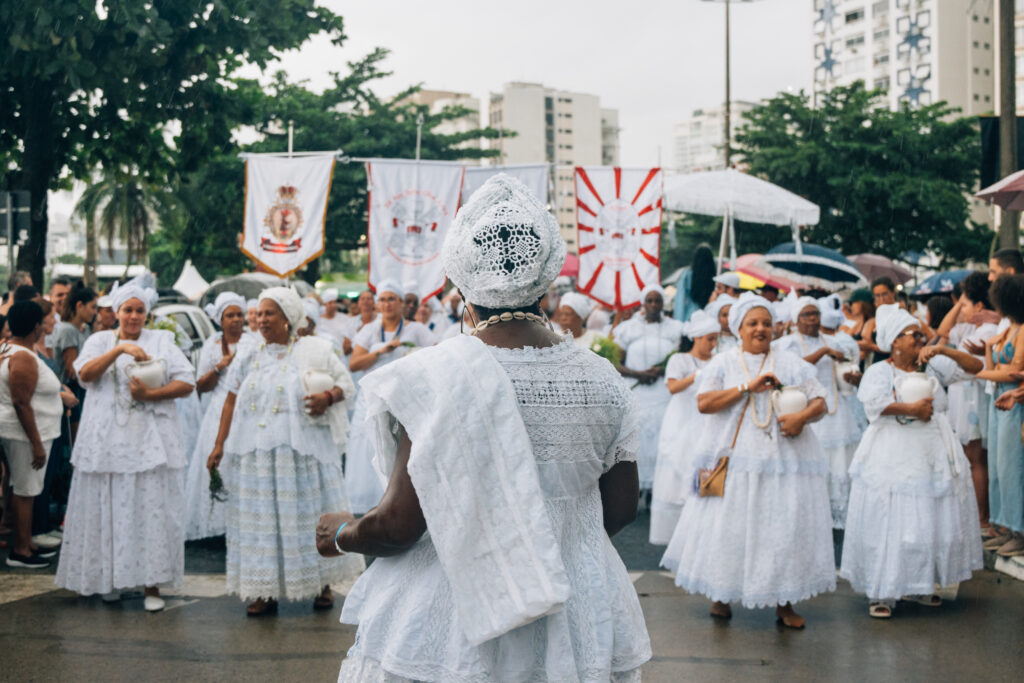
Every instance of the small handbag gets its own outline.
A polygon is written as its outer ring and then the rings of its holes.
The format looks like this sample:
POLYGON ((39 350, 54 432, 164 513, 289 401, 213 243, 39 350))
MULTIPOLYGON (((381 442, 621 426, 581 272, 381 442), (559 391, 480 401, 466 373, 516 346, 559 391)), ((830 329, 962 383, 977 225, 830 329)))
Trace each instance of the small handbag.
MULTIPOLYGON (((722 456, 716 463, 713 468, 703 468, 698 471, 698 496, 703 497, 724 497, 725 482, 728 470, 729 456, 722 456)), ((734 449, 745 414, 747 406, 744 406, 729 450, 734 449)))

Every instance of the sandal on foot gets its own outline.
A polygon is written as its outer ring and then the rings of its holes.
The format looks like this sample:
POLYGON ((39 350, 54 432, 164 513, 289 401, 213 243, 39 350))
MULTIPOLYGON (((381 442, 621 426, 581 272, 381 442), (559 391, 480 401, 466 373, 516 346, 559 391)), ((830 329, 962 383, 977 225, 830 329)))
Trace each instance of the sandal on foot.
POLYGON ((716 619, 728 620, 732 617, 731 606, 728 604, 720 604, 716 603, 713 604, 710 612, 710 616, 716 619))
POLYGON ((904 596, 902 599, 907 602, 913 602, 924 606, 933 607, 938 607, 942 605, 942 600, 940 596, 933 594, 929 595, 916 595, 904 596))
POLYGON ((997 550, 1001 546, 1006 544, 1012 540, 1012 535, 1008 533, 1003 533, 991 537, 982 543, 982 548, 985 550, 997 550))
POLYGON ((871 603, 869 606, 869 616, 878 619, 888 619, 892 617, 892 610, 889 605, 882 603, 871 603))
POLYGON ((1014 557, 1024 555, 1024 537, 1018 536, 1014 536, 1011 540, 997 549, 996 554, 1002 557, 1014 557))
POLYGON ((246 612, 247 616, 252 617, 257 617, 267 615, 273 615, 277 613, 278 604, 276 600, 267 600, 259 599, 248 605, 246 612))
POLYGON ((329 610, 333 607, 334 603, 333 595, 328 590, 326 593, 322 593, 313 600, 313 609, 318 611, 329 610))
POLYGON ((806 622, 804 618, 794 612, 790 613, 789 615, 783 616, 777 608, 776 612, 778 624, 787 628, 797 630, 801 630, 805 628, 806 622))

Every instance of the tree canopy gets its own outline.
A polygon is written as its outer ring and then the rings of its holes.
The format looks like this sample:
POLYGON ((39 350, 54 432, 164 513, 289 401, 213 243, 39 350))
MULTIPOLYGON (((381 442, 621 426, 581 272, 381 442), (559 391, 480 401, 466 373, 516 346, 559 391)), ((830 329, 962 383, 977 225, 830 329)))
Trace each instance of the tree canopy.
POLYGON ((912 251, 936 253, 946 265, 987 257, 993 233, 984 226, 970 223, 967 195, 976 189, 981 144, 974 119, 957 117, 958 110, 941 103, 914 109, 906 107, 894 112, 886 108, 883 91, 869 90, 859 81, 848 87, 838 87, 821 97, 815 108, 806 93, 776 95, 745 114, 746 122, 736 140, 750 172, 763 177, 821 206, 821 222, 803 231, 805 241, 835 248, 848 255, 869 252, 899 258, 912 251))

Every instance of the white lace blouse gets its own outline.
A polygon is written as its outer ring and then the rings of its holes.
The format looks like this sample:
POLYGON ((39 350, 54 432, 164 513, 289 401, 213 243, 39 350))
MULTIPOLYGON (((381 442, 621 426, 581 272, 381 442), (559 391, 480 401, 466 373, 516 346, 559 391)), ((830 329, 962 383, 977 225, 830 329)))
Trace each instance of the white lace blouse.
MULTIPOLYGON (((80 382, 87 390, 80 426, 72 454, 72 465, 84 472, 122 473, 144 472, 162 465, 172 468, 183 468, 186 462, 177 408, 174 399, 149 402, 135 402, 131 396, 126 368, 135 362, 131 356, 121 353, 100 377, 91 382, 80 382)), ((131 342, 141 347, 151 359, 162 359, 166 364, 165 383, 177 380, 193 385, 195 381, 191 364, 176 345, 173 332, 143 328, 138 339, 131 342)), ((92 335, 85 341, 74 363, 75 373, 80 375, 83 365, 111 350, 118 342, 117 331, 102 331, 92 335)))

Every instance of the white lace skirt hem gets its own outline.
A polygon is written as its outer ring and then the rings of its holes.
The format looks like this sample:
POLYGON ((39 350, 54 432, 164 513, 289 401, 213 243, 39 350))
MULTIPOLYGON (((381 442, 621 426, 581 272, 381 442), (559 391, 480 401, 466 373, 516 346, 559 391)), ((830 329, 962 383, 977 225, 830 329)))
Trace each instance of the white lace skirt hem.
POLYGON ((230 496, 227 506, 227 591, 246 601, 259 598, 298 600, 316 597, 325 585, 342 582, 359 575, 366 566, 361 555, 349 554, 339 558, 321 558, 316 549, 315 528, 321 514, 349 509, 340 467, 323 463, 311 456, 304 456, 283 447, 273 451, 234 455, 226 483, 230 496))
POLYGON ((141 473, 95 473, 79 471, 74 472, 68 503, 62 548, 55 581, 58 586, 86 595, 144 586, 182 587, 184 572, 184 537, 182 520, 183 480, 181 469, 161 466, 141 473))
POLYGON ((724 498, 690 497, 685 506, 660 564, 676 574, 675 583, 690 592, 702 594, 715 601, 740 603, 745 607, 752 608, 799 602, 835 588, 835 571, 832 543, 830 506, 826 478, 819 475, 734 472, 730 469, 726 481, 724 498))
POLYGON ((439 669, 428 673, 418 672, 417 676, 425 675, 429 677, 410 678, 386 671, 379 661, 350 652, 343 661, 338 679, 338 683, 412 683, 419 681, 454 683, 482 683, 542 680, 552 683, 638 683, 642 681, 640 665, 625 671, 606 671, 584 672, 577 677, 561 679, 541 678, 507 678, 500 675, 461 675, 457 672, 439 669))
POLYGON ((850 582, 854 590, 873 599, 896 599, 909 594, 932 594, 936 585, 943 586, 969 579, 973 571, 983 567, 983 559, 980 536, 977 532, 978 514, 972 482, 967 472, 954 480, 954 490, 943 496, 917 495, 874 488, 863 480, 855 478, 852 484, 840 576, 850 582))

